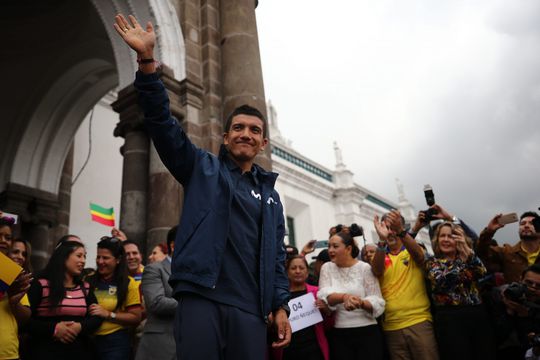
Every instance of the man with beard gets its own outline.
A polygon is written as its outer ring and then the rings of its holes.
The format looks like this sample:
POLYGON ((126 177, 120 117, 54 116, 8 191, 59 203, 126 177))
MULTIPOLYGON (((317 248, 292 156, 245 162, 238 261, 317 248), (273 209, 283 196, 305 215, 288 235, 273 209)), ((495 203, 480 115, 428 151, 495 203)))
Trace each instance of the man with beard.
POLYGON ((502 214, 498 214, 490 221, 485 229, 481 232, 477 247, 477 253, 488 269, 496 269, 504 274, 504 282, 508 283, 520 281, 521 275, 526 268, 531 265, 540 263, 540 257, 537 256, 540 252, 540 239, 535 232, 534 221, 540 217, 536 212, 529 211, 521 214, 519 225, 519 234, 520 240, 516 245, 505 244, 502 246, 492 245, 492 239, 497 230, 504 226, 498 221, 502 214))

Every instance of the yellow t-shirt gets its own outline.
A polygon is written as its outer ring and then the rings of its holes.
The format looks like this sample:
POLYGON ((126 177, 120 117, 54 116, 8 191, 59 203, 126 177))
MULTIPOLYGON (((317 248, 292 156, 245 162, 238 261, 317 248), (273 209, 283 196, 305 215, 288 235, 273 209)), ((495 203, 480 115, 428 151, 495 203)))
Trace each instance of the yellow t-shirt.
MULTIPOLYGON (((18 327, 17 322, 10 308, 7 294, 2 294, 3 296, 0 302, 0 360, 11 359, 19 359, 19 354, 18 327)), ((20 301, 22 305, 29 307, 30 305, 26 293, 20 301)))
POLYGON ((387 254, 385 261, 385 268, 384 275, 380 282, 382 295, 386 302, 383 329, 386 331, 399 330, 419 323, 425 321, 432 321, 432 317, 430 311, 430 305, 427 293, 425 287, 423 271, 411 258, 408 250, 403 250, 398 255, 387 254))
MULTIPOLYGON (((100 305, 105 309, 109 311, 115 311, 117 303, 117 285, 102 282, 98 282, 94 292, 99 305, 100 305)), ((141 300, 139 288, 139 283, 135 281, 132 277, 129 277, 128 291, 125 302, 118 310, 123 311, 128 307, 141 304, 141 300)), ((122 329, 125 328, 124 326, 110 321, 104 321, 100 327, 96 332, 95 335, 107 335, 122 329)))
POLYGON ((531 253, 527 252, 523 247, 521 248, 527 255, 528 265, 530 266, 534 264, 537 258, 540 253, 540 248, 537 252, 531 253))

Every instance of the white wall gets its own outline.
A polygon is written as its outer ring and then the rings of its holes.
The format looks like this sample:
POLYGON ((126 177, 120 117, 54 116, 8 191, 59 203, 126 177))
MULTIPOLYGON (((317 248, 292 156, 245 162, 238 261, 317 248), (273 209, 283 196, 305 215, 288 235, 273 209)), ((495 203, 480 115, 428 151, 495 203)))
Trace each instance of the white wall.
MULTIPOLYGON (((102 235, 110 235, 110 228, 92 221, 90 216, 89 203, 92 202, 104 207, 114 207, 116 225, 119 222, 123 157, 119 151, 125 140, 113 137, 113 131, 118 120, 118 116, 109 106, 111 98, 109 94, 95 106, 92 124, 92 149, 90 159, 87 165, 72 188, 69 232, 81 237, 87 248, 87 262, 86 267, 95 267, 96 245, 102 235)), ((82 167, 88 153, 89 143, 88 129, 90 113, 89 113, 76 133, 74 144, 74 157, 73 180, 82 167)))

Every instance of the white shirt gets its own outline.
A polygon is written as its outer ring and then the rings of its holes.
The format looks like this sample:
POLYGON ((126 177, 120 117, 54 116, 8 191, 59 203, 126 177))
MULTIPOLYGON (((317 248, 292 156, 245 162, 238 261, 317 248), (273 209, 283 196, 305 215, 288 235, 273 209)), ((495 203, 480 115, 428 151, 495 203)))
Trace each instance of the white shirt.
POLYGON ((334 293, 344 293, 358 296, 363 300, 369 301, 373 309, 373 314, 361 309, 356 309, 352 311, 346 311, 342 303, 335 306, 328 306, 336 312, 335 328, 344 328, 361 327, 376 324, 376 317, 380 316, 384 311, 385 302, 382 296, 380 289, 379 282, 372 273, 370 265, 369 264, 359 261, 351 267, 338 267, 332 262, 327 262, 322 266, 320 276, 318 294, 317 296, 328 304, 328 296, 334 293))

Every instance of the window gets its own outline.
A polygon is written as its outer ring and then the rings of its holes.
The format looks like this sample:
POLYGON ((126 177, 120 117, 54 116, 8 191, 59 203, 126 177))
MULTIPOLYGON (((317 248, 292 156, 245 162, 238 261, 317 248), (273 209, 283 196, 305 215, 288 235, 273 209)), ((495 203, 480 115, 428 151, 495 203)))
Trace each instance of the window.
POLYGON ((290 217, 287 216, 286 218, 288 231, 289 243, 290 245, 295 246, 296 246, 295 233, 294 222, 294 218, 290 217))

